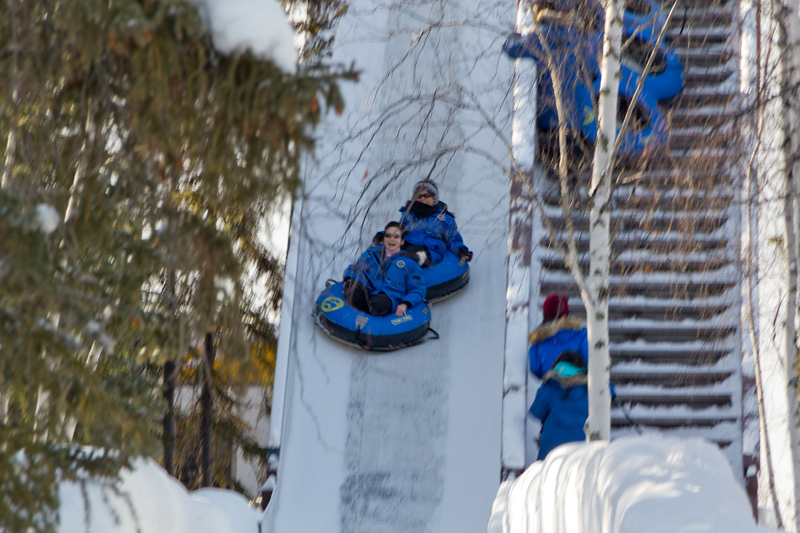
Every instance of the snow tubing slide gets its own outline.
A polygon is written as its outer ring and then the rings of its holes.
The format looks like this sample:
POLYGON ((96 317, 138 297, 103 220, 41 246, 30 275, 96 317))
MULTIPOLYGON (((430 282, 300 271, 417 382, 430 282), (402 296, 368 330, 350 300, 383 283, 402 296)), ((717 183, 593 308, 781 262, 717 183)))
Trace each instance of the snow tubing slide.
POLYGON ((427 288, 426 297, 429 301, 434 302, 440 301, 452 295, 463 288, 469 281, 469 267, 467 263, 462 264, 459 258, 453 253, 449 251, 445 253, 443 260, 435 265, 423 269, 427 288))
POLYGON ((430 304, 426 301, 409 308, 404 316, 389 315, 380 317, 361 312, 348 305, 344 300, 343 284, 339 282, 329 286, 318 297, 313 315, 316 323, 333 339, 356 347, 372 351, 389 351, 417 344, 423 341, 426 334, 430 329, 431 313, 430 304))

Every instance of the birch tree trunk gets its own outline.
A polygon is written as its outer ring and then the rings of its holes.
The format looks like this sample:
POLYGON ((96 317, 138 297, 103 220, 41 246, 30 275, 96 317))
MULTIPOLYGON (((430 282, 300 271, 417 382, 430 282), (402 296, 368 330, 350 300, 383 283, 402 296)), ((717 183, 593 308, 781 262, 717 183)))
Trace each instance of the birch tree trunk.
MULTIPOLYGON (((800 461, 800 410, 798 404, 797 381, 797 343, 795 326, 798 310, 798 263, 800 252, 797 236, 798 212, 798 192, 800 188, 800 102, 798 95, 800 88, 800 17, 797 0, 783 0, 782 4, 776 7, 778 27, 778 44, 780 56, 780 86, 783 109, 783 154, 785 178, 784 193, 784 209, 787 292, 784 331, 784 347, 785 367, 789 440, 791 456, 794 505, 794 515, 786 521, 786 527, 796 531, 800 523, 800 477, 797 472, 800 461)), ((777 511, 780 502, 775 502, 777 511)))
POLYGON ((590 194, 590 230, 588 282, 585 287, 588 294, 582 295, 587 311, 587 329, 590 356, 588 366, 589 413, 585 429, 587 440, 610 440, 610 414, 611 402, 609 389, 610 375, 609 323, 608 316, 610 290, 609 281, 611 244, 610 239, 610 218, 611 168, 610 161, 616 135, 618 95, 620 68, 623 2, 619 0, 604 0, 605 20, 597 118, 598 122, 598 136, 595 148, 590 194))

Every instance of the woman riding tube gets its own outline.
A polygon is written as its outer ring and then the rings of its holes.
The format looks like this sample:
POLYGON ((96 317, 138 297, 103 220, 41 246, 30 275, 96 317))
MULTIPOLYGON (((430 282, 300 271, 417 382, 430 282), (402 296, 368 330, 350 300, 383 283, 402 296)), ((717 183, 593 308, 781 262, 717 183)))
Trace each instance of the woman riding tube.
POLYGON ((551 368, 544 376, 544 382, 537 392, 535 399, 529 410, 532 415, 542 421, 542 427, 537 460, 543 460, 554 448, 565 443, 585 440, 584 425, 588 416, 588 394, 586 366, 583 357, 576 352, 566 351, 557 357, 551 368))
POLYGON ((385 226, 383 243, 372 247, 364 253, 356 263, 348 267, 344 276, 344 292, 346 300, 354 309, 376 316, 386 316, 393 312, 398 316, 404 316, 409 308, 423 301, 426 293, 424 275, 415 257, 400 248, 405 243, 399 222, 390 222, 385 226))
POLYGON ((438 200, 438 187, 433 181, 425 179, 415 184, 412 194, 414 201, 410 206, 401 208, 402 218, 400 223, 406 232, 404 249, 416 256, 420 265, 424 267, 434 265, 442 261, 446 251, 450 251, 459 257, 462 262, 469 262, 473 255, 464 244, 454 219, 454 215, 447 210, 447 205, 438 200))

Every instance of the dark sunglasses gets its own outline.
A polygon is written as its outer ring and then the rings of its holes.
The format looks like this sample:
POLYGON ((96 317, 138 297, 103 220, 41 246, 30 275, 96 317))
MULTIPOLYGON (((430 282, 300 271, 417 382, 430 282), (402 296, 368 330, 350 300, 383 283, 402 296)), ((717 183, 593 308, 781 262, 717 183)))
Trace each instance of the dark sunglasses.
POLYGON ((398 239, 402 238, 402 235, 400 234, 393 234, 385 233, 384 236, 386 238, 391 238, 398 239))
POLYGON ((427 193, 422 193, 417 196, 417 198, 424 198, 422 199, 428 198, 432 198, 433 196, 432 194, 425 192, 427 193))

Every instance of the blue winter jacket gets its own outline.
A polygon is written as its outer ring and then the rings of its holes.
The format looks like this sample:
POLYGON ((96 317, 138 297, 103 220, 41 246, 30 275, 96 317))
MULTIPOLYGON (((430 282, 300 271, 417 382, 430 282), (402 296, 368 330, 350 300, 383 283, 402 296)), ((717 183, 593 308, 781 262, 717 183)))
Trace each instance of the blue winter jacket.
POLYGON ((585 440, 584 425, 588 416, 588 392, 586 374, 580 374, 566 378, 562 378, 551 371, 544 375, 544 382, 537 392, 535 399, 529 410, 532 415, 542 421, 542 427, 537 460, 543 460, 553 449, 562 444, 570 442, 577 442, 585 440))
POLYGON ((545 323, 538 327, 530 336, 531 345, 529 350, 530 370, 536 377, 541 379, 551 368, 558 356, 565 351, 573 351, 581 355, 588 367, 588 345, 587 332, 582 321, 569 317, 563 317, 559 319, 545 323))
POLYGON ((457 254, 461 248, 469 250, 464 244, 453 216, 447 210, 447 205, 442 202, 438 202, 435 207, 437 208, 436 212, 429 216, 422 218, 413 213, 404 206, 399 210, 402 214, 401 224, 406 231, 405 243, 409 245, 423 245, 428 248, 431 258, 431 264, 437 264, 442 260, 446 251, 457 254))
MULTIPOLYGON (((568 317, 563 317, 556 320, 542 324, 530 335, 529 362, 531 372, 540 379, 548 372, 559 355, 566 351, 572 351, 580 354, 588 368, 588 341, 587 330, 579 319, 568 317)), ((610 384, 610 392, 612 398, 616 397, 616 392, 612 382, 610 384)))
POLYGON ((423 301, 426 293, 426 286, 423 272, 416 260, 406 253, 402 251, 387 259, 383 259, 384 246, 380 244, 367 250, 354 265, 350 265, 346 270, 344 276, 359 281, 369 288, 370 294, 375 295, 382 292, 389 296, 395 308, 401 303, 406 302, 411 307, 423 301))

